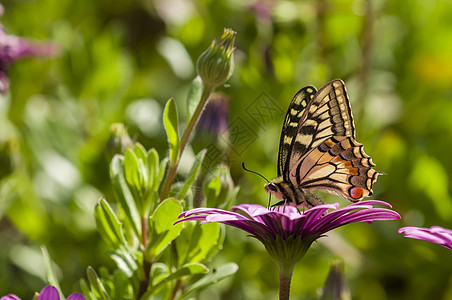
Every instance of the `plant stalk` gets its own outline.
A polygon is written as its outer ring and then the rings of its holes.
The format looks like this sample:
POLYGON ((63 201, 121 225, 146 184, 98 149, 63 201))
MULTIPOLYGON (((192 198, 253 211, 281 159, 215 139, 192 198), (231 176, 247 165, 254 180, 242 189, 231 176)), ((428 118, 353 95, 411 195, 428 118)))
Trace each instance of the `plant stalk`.
POLYGON ((146 217, 142 217, 141 221, 142 233, 141 242, 144 248, 145 249, 148 243, 148 238, 147 240, 148 234, 148 221, 146 217))
POLYGON ((170 300, 175 300, 178 293, 182 286, 182 282, 181 279, 178 279, 176 282, 176 284, 173 290, 172 294, 170 298, 170 300))
POLYGON ((289 266, 282 264, 278 264, 279 274, 279 281, 280 285, 279 296, 279 300, 289 300, 290 294, 290 289, 291 279, 293 271, 294 266, 293 265, 289 266))
POLYGON ((193 131, 204 109, 210 94, 212 93, 216 86, 209 84, 205 84, 203 90, 200 101, 188 124, 187 125, 180 142, 180 150, 177 161, 175 163, 171 164, 167 175, 164 183, 160 199, 161 201, 168 198, 170 188, 174 180, 176 173, 176 171, 184 150, 193 131))
POLYGON ((141 299, 141 298, 146 292, 149 285, 150 280, 151 280, 150 276, 150 272, 152 265, 152 263, 147 261, 144 258, 143 265, 143 270, 145 278, 139 282, 139 288, 138 292, 137 299, 141 299))

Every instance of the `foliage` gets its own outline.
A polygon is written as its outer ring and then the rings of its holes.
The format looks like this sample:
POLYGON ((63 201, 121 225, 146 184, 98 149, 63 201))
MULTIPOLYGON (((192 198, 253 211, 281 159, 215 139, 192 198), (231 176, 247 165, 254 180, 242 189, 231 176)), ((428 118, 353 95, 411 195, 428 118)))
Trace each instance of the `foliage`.
MULTIPOLYGON (((132 147, 123 147, 123 141, 131 141, 126 131, 113 130, 112 148, 120 150, 123 154, 114 154, 110 166, 110 176, 118 203, 117 214, 105 199, 101 199, 95 210, 96 223, 99 233, 109 246, 109 255, 116 265, 116 270, 109 272, 104 268, 98 275, 92 267, 88 268, 88 282, 82 279, 81 286, 84 294, 90 299, 182 299, 235 273, 237 269, 236 263, 227 263, 211 271, 204 263, 212 259, 222 247, 224 240, 224 229, 218 225, 198 227, 193 224, 185 225, 175 223, 183 211, 194 207, 193 195, 189 193, 194 182, 198 179, 206 151, 201 151, 195 159, 185 182, 180 182, 173 186, 172 178, 177 170, 185 143, 179 136, 178 114, 175 102, 172 98, 167 101, 163 114, 163 121, 168 140, 169 154, 160 161, 158 153, 154 148, 148 151, 138 142, 132 147), (173 194, 178 198, 166 197, 173 194)), ((215 199, 217 205, 228 206, 232 201, 231 197, 220 197, 221 183, 228 184, 228 178, 218 176, 206 183, 208 187, 205 201, 208 206, 215 199)), ((189 136, 198 120, 212 89, 205 92, 205 88, 199 100, 188 100, 188 102, 198 102, 195 112, 188 117, 189 121, 183 136, 189 136)), ((233 187, 230 179, 225 194, 236 196, 238 189, 233 187)), ((195 79, 193 89, 201 88, 207 84, 199 86, 195 79)), ((223 60, 221 56, 215 58, 215 62, 223 60)), ((195 97, 200 93, 193 93, 189 97, 195 97)), ((231 54, 225 60, 231 60, 231 54)))
MULTIPOLYGON (((380 176, 374 187, 375 198, 389 202, 402 216, 400 223, 355 226, 338 231, 334 236, 334 245, 319 241, 294 271, 292 295, 312 300, 327 277, 330 259, 344 259, 346 281, 353 299, 446 299, 452 295, 449 251, 439 246, 404 238, 396 233, 398 226, 437 226, 452 228, 451 177, 452 120, 450 39, 452 8, 447 1, 343 1, 331 0, 309 1, 139 1, 13 1, 4 2, 4 13, 0 20, 9 34, 55 42, 61 46, 61 55, 55 58, 21 60, 9 68, 10 90, 0 98, 0 294, 15 293, 24 298, 45 286, 44 264, 39 246, 45 244, 56 266, 54 271, 65 294, 79 291, 78 279, 86 278, 85 290, 109 282, 116 288, 130 281, 124 274, 143 276, 136 271, 142 258, 128 251, 139 249, 142 223, 137 221, 141 212, 153 216, 162 201, 153 196, 161 169, 168 153, 168 141, 162 116, 167 99, 173 98, 178 111, 179 138, 197 106, 188 99, 200 99, 202 88, 199 79, 194 82, 197 58, 225 26, 237 31, 234 74, 226 84, 215 89, 229 98, 229 129, 216 136, 202 135, 200 130, 192 135, 177 171, 166 205, 176 209, 172 197, 185 198, 187 206, 205 194, 211 206, 217 206, 209 195, 228 194, 235 203, 268 203, 261 179, 242 172, 241 162, 270 178, 275 176, 278 141, 284 112, 291 98, 301 87, 311 84, 318 87, 335 78, 342 78, 347 85, 359 141, 385 176, 380 176), (105 149, 110 136, 109 128, 112 123, 124 123, 132 139, 141 144, 115 158, 112 165, 105 149), (219 193, 217 176, 231 178, 243 188, 236 197, 222 180, 219 193), (224 160, 231 169, 225 177, 212 163, 217 159, 224 160), (123 204, 140 196, 133 210, 124 211, 123 204), (118 177, 110 183, 109 170, 118 177), (130 248, 123 251, 109 252, 118 247, 130 248), (119 267, 128 273, 114 272, 119 267)), ((228 268, 227 262, 237 263, 241 268, 235 275, 198 293, 199 299, 228 298, 262 299, 277 297, 277 272, 258 243, 233 230, 218 231, 215 236, 224 240, 223 250, 214 257, 209 253, 185 252, 175 269, 168 267, 170 249, 148 249, 148 256, 158 260, 150 270, 162 292, 169 287, 170 274, 203 273, 200 263, 213 272, 194 275, 189 283, 191 288, 214 276, 213 269, 228 268)), ((188 232, 202 228, 186 224, 177 239, 189 238, 188 232)), ((153 233, 163 241, 171 238, 157 227, 153 233)), ((335 202, 338 198, 322 196, 325 202, 335 202)), ((208 233, 197 232, 200 239, 208 233)))

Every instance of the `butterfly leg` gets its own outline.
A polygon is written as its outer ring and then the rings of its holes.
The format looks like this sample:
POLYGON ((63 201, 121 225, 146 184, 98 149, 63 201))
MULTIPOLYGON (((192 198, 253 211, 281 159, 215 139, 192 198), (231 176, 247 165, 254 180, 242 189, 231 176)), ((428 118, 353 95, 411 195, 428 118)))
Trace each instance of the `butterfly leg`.
POLYGON ((272 208, 271 203, 271 194, 269 194, 269 198, 268 202, 267 209, 270 209, 271 206, 272 208))
POLYGON ((283 205, 285 206, 287 204, 287 200, 282 200, 277 203, 270 206, 270 202, 269 205, 270 208, 275 208, 275 207, 283 205))

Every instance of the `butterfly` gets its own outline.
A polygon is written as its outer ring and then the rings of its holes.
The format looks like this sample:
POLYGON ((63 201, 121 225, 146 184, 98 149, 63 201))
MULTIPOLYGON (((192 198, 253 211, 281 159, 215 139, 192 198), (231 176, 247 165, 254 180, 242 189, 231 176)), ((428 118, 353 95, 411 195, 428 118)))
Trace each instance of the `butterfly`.
POLYGON ((351 109, 344 82, 338 78, 328 83, 318 91, 312 86, 305 87, 296 94, 290 104, 285 117, 280 139, 277 172, 279 177, 265 184, 265 190, 279 199, 284 199, 278 205, 288 202, 305 208, 309 208, 323 203, 320 199, 308 191, 315 189, 337 194, 353 202, 358 202, 364 198, 372 195, 372 186, 380 173, 371 168, 375 165, 363 149, 363 145, 355 141, 355 131, 351 109))

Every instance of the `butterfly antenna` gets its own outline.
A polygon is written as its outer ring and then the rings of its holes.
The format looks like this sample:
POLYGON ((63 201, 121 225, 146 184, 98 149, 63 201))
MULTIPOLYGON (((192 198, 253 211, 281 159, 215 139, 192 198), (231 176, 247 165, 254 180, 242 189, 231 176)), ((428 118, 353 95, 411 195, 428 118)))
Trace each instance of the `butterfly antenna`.
POLYGON ((244 170, 257 175, 261 177, 268 182, 269 182, 269 180, 259 173, 256 172, 248 169, 245 167, 245 163, 243 161, 242 163, 242 167, 244 170))

